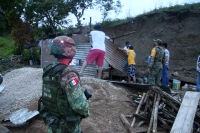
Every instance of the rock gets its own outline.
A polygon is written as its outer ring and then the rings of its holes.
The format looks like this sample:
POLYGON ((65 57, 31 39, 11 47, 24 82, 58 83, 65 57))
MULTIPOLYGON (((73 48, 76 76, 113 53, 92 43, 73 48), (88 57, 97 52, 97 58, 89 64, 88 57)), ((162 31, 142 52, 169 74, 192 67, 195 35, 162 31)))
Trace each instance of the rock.
POLYGON ((0 124, 0 133, 11 133, 11 131, 7 128, 0 124))

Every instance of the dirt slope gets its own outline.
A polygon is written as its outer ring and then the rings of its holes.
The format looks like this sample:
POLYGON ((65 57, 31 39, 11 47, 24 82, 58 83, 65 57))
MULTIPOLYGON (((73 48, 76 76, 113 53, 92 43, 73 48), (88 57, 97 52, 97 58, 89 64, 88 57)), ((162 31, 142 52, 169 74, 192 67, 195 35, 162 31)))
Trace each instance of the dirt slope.
POLYGON ((145 65, 146 58, 150 53, 153 46, 153 39, 158 38, 162 39, 163 41, 168 43, 168 49, 170 52, 170 63, 169 67, 170 74, 176 71, 179 73, 181 80, 185 80, 191 82, 196 82, 196 62, 197 58, 200 53, 200 11, 192 11, 180 12, 166 11, 161 14, 157 13, 146 15, 140 16, 135 18, 131 21, 127 23, 113 27, 107 28, 104 29, 105 33, 112 38, 116 37, 135 30, 136 32, 127 36, 121 37, 114 40, 115 44, 120 47, 124 47, 125 42, 128 41, 134 46, 135 51, 137 55, 136 57, 137 69, 145 69, 146 63, 145 65))
MULTIPOLYGON (((128 101, 132 100, 126 96, 129 95, 122 86, 117 86, 111 83, 101 80, 93 78, 86 77, 82 77, 81 81, 83 88, 89 88, 93 95, 93 97, 89 100, 90 116, 91 117, 85 118, 81 124, 84 133, 122 133, 126 132, 125 126, 121 122, 119 117, 121 113, 125 114, 132 114, 135 109, 129 105, 128 101)), ((11 114, 16 111, 23 108, 28 108, 30 111, 37 110, 38 105, 38 100, 41 95, 42 91, 41 87, 42 87, 42 68, 21 68, 12 71, 4 75, 4 81, 1 85, 6 87, 0 94, 0 121, 7 117, 11 114)), ((44 133, 48 131, 41 118, 37 117, 29 121, 30 124, 28 126, 17 128, 8 128, 14 133, 44 133)))

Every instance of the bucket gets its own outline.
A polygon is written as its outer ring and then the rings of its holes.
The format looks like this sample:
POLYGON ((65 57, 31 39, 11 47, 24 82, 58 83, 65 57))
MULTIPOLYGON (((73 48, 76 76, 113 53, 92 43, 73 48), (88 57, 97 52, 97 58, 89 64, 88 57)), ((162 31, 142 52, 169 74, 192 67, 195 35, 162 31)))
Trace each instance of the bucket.
POLYGON ((173 79, 173 89, 177 89, 176 90, 180 89, 180 85, 181 81, 176 79, 173 79))
POLYGON ((29 64, 32 65, 33 65, 33 61, 31 60, 29 60, 29 64))

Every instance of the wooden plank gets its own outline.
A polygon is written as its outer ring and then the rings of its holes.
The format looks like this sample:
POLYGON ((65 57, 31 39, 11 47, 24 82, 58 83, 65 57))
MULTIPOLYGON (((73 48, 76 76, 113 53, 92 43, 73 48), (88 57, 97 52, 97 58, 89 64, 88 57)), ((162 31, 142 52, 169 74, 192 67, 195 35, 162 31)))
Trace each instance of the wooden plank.
POLYGON ((171 133, 191 133, 192 127, 193 129, 193 124, 196 111, 197 107, 200 97, 200 93, 198 92, 193 92, 187 91, 189 92, 186 92, 182 102, 179 110, 174 123, 170 132, 171 133))
POLYGON ((135 132, 131 126, 130 125, 128 121, 125 117, 124 114, 120 114, 120 117, 127 130, 127 133, 135 133, 135 132))
MULTIPOLYGON (((138 114, 140 110, 142 104, 145 97, 146 93, 143 93, 142 99, 140 101, 136 111, 135 114, 138 114)), ((131 122, 131 127, 133 127, 135 123, 136 119, 136 117, 134 117, 132 123, 131 122)))

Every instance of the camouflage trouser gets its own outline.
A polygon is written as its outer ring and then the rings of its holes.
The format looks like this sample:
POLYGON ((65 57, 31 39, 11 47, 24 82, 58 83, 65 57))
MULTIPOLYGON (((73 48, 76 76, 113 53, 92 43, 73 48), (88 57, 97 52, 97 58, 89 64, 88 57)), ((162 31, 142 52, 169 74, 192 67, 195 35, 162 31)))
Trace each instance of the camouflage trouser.
POLYGON ((60 119, 59 122, 60 123, 56 126, 48 126, 48 133, 81 133, 81 130, 80 123, 82 121, 78 120, 80 121, 67 121, 63 119, 60 119))
POLYGON ((154 65, 151 69, 149 74, 148 77, 148 84, 155 85, 161 85, 161 81, 162 69, 162 65, 154 65))

